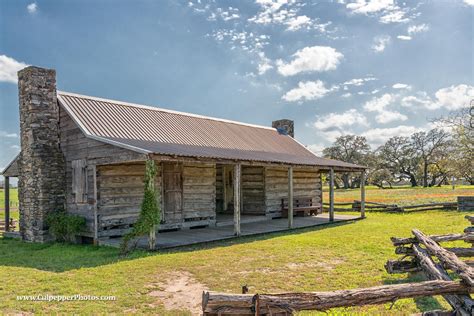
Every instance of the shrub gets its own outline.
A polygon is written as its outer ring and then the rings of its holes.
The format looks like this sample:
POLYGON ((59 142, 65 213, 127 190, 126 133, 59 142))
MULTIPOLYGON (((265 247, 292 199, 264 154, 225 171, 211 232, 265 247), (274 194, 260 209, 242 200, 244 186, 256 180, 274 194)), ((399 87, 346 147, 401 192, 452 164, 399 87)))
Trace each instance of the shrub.
POLYGON ((52 234, 56 241, 63 242, 74 242, 75 236, 79 233, 84 230, 86 223, 85 219, 83 217, 66 213, 64 210, 59 210, 49 214, 47 217, 47 223, 49 226, 49 232, 52 234))

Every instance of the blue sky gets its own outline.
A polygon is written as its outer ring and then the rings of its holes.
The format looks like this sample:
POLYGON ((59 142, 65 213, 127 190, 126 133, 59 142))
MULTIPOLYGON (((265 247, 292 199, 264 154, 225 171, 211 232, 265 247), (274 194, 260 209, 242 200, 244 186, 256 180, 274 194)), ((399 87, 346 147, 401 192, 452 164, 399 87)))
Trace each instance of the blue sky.
POLYGON ((347 133, 364 134, 374 148, 391 136, 408 134, 430 127, 429 119, 467 105, 474 97, 473 24, 474 0, 400 2, 391 0, 323 1, 271 0, 239 1, 113 1, 109 0, 55 1, 18 1, 0 1, 0 164, 3 168, 19 150, 19 128, 16 71, 28 64, 57 69, 58 89, 66 91, 144 104, 263 125, 271 125, 272 119, 287 118, 295 120, 296 138, 317 152, 332 142, 337 136, 347 133))

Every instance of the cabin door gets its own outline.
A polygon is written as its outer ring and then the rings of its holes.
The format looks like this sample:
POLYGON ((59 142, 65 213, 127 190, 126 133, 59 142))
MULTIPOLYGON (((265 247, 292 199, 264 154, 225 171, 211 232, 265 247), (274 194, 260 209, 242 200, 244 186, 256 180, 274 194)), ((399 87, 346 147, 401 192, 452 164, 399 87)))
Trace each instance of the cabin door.
POLYGON ((163 193, 164 215, 164 219, 166 223, 181 223, 183 219, 183 181, 182 172, 183 168, 181 163, 163 163, 163 193))

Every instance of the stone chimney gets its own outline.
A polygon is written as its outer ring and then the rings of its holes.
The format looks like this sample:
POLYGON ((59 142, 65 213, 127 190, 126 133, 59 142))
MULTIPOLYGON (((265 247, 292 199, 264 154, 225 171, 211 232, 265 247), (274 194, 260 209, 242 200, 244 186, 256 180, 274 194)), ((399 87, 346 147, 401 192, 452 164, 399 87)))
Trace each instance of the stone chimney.
POLYGON ((285 133, 290 136, 294 138, 294 122, 293 120, 285 119, 280 119, 282 120, 277 120, 272 122, 272 127, 275 128, 280 131, 285 133))
POLYGON ((38 242, 44 242, 51 239, 46 222, 47 214, 58 209, 64 208, 65 196, 65 166, 63 154, 60 149, 59 132, 59 107, 57 102, 56 83, 56 74, 55 70, 41 68, 30 66, 18 72, 21 150, 19 162, 19 194, 20 230, 23 240, 38 242))

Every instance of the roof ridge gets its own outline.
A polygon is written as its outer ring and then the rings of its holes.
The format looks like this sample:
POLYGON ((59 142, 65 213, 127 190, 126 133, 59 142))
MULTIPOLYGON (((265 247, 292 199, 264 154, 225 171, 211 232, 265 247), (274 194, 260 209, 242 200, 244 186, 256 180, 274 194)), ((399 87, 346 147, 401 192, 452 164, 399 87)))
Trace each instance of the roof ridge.
POLYGON ((97 97, 62 91, 57 90, 57 93, 63 95, 81 98, 85 98, 98 101, 112 103, 124 106, 146 109, 148 110, 159 111, 174 114, 185 116, 198 118, 221 122, 228 123, 245 126, 258 128, 277 131, 272 127, 255 124, 247 123, 231 120, 213 117, 202 115, 181 111, 166 109, 159 107, 134 103, 122 101, 97 97))

